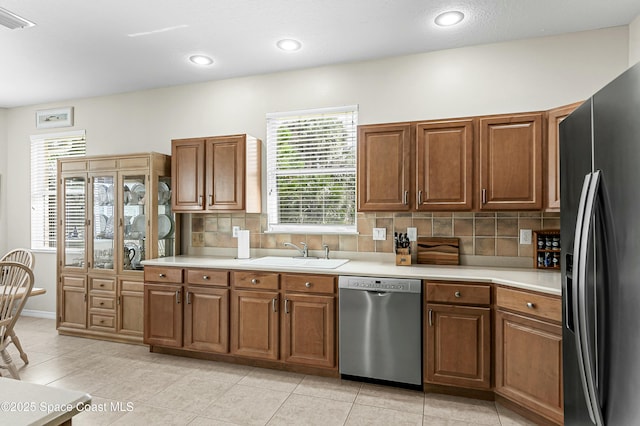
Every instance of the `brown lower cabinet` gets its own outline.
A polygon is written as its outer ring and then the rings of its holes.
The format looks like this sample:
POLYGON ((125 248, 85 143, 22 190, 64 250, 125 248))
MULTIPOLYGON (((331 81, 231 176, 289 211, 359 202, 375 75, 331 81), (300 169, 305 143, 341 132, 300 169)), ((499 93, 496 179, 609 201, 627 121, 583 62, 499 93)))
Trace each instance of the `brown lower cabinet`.
POLYGON ((560 313, 561 299, 542 295, 498 287, 495 333, 495 393, 506 398, 554 423, 561 424, 563 420, 562 344, 562 330, 560 313))
POLYGON ((231 295, 231 354, 271 360, 277 360, 279 356, 279 314, 278 310, 279 304, 279 293, 275 291, 232 290, 231 295))
POLYGON ((181 269, 177 268, 145 267, 144 311, 145 315, 145 343, 157 347, 176 348, 203 353, 226 354, 231 357, 260 360, 324 369, 336 370, 335 328, 336 324, 335 277, 300 274, 284 274, 250 271, 221 271, 201 269, 181 269))
POLYGON ((426 281, 425 358, 424 379, 426 383, 456 386, 487 390, 491 388, 491 287, 485 284, 450 282, 436 282, 426 281))

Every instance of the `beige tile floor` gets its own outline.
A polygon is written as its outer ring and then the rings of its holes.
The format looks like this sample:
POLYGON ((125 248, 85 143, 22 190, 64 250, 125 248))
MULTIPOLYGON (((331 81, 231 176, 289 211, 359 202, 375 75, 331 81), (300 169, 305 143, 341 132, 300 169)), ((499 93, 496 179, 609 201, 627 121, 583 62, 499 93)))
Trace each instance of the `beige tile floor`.
MULTIPOLYGON (((19 366, 22 380, 51 386, 85 391, 92 395, 94 406, 105 411, 83 412, 74 418, 73 425, 388 425, 530 425, 525 419, 501 406, 491 402, 418 392, 388 387, 237 365, 149 353, 148 347, 115 343, 57 335, 54 320, 21 317, 16 329, 31 362, 24 367, 15 350, 10 350, 19 366)), ((0 370, 2 376, 8 376, 7 370, 0 370)))

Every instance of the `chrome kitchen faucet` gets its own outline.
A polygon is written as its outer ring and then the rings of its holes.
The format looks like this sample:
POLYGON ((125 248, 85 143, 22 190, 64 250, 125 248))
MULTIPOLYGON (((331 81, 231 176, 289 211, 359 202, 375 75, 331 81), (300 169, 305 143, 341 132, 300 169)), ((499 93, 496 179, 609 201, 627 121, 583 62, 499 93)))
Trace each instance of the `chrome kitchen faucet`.
POLYGON ((301 248, 294 244, 290 242, 286 242, 285 241, 284 246, 291 247, 297 249, 301 256, 305 258, 309 257, 308 256, 308 247, 306 243, 302 242, 299 244, 302 244, 303 248, 301 248))

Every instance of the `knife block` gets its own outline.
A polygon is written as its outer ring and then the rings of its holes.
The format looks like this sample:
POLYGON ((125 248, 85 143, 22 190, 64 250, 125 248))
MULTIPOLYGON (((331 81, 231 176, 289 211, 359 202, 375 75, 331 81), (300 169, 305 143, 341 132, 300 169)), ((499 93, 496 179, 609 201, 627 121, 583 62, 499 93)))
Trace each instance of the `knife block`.
POLYGON ((396 265, 399 266, 408 266, 412 264, 412 261, 410 251, 408 248, 400 248, 396 250, 396 265))

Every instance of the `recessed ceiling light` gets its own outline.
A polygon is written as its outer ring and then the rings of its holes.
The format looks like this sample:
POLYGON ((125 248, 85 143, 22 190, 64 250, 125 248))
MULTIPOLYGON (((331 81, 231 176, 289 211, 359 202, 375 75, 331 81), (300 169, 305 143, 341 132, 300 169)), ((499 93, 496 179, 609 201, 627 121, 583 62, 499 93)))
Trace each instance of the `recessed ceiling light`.
POLYGON ((206 65, 210 65, 213 63, 213 59, 207 56, 203 55, 193 55, 189 57, 189 59, 192 63, 205 66, 206 65))
POLYGON ((296 51, 300 49, 302 45, 299 41, 292 39, 282 39, 284 40, 279 40, 277 43, 278 48, 285 51, 296 51))
POLYGON ((456 25, 464 19, 464 14, 459 11, 449 11, 442 13, 435 18, 435 23, 440 26, 449 26, 456 25))

